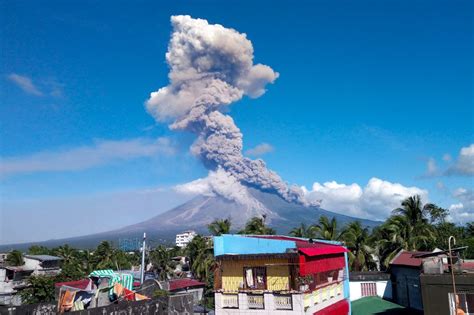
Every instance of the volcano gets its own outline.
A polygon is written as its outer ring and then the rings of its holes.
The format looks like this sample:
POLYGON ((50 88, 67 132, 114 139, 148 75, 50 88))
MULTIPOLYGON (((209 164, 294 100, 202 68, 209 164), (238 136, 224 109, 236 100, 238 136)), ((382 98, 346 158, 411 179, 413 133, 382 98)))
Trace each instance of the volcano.
MULTIPOLYGON (((285 234, 302 223, 309 224, 316 223, 321 215, 331 218, 336 218, 340 227, 352 221, 360 221, 363 225, 371 228, 377 226, 380 222, 356 218, 328 211, 318 207, 291 203, 275 194, 247 187, 249 194, 258 201, 263 207, 250 209, 241 204, 218 195, 212 196, 199 195, 179 206, 144 221, 115 230, 106 232, 78 237, 45 241, 37 244, 48 246, 58 246, 66 243, 72 246, 80 248, 88 248, 95 247, 101 240, 107 240, 117 243, 119 239, 128 238, 139 238, 146 232, 150 240, 173 244, 176 234, 190 229, 203 234, 208 234, 207 225, 216 219, 223 219, 230 218, 232 223, 231 232, 237 232, 252 217, 265 215, 267 224, 276 230, 278 234, 285 234)), ((17 245, 5 245, 0 247, 28 248, 32 243, 17 245)))

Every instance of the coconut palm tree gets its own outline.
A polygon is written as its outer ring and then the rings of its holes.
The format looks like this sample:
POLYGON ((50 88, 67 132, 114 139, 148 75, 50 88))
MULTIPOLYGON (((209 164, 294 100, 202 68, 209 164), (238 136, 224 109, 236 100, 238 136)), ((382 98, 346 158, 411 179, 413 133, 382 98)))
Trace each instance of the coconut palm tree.
POLYGON ((217 219, 212 222, 208 225, 208 229, 210 233, 214 236, 219 236, 223 234, 228 234, 230 231, 231 225, 231 221, 228 217, 228 219, 217 219))
POLYGON ((176 263, 170 259, 172 258, 171 251, 162 245, 158 246, 158 247, 151 251, 149 257, 154 269, 158 274, 160 280, 166 280, 170 279, 173 272, 176 267, 176 263))
POLYGON ((342 233, 342 237, 346 246, 349 250, 349 261, 352 271, 365 271, 369 270, 374 269, 375 265, 372 256, 374 249, 369 245, 370 239, 370 233, 367 227, 363 228, 359 221, 355 221, 348 224, 342 233))
POLYGON ((12 250, 7 256, 5 261, 8 266, 20 266, 24 265, 23 255, 20 251, 16 250, 12 250))
POLYGON ((54 254, 62 258, 63 265, 64 264, 68 264, 79 261, 78 260, 78 256, 79 254, 77 250, 71 247, 67 244, 60 246, 54 250, 54 254))
POLYGON ((393 210, 394 218, 391 223, 396 225, 395 229, 401 232, 400 239, 404 249, 409 250, 418 250, 425 247, 436 238, 435 231, 430 223, 433 217, 433 213, 438 211, 440 208, 432 204, 423 205, 419 195, 415 195, 407 198, 401 202, 402 207, 393 210))
POLYGON ((195 276, 201 280, 205 280, 209 278, 210 273, 213 268, 214 264, 213 247, 212 241, 197 234, 192 240, 186 247, 186 251, 190 260, 190 266, 192 271, 195 276))
POLYGON ((116 267, 115 251, 110 242, 106 241, 102 241, 93 253, 94 269, 115 269, 116 267))
POLYGON ((314 226, 314 229, 319 238, 326 240, 332 240, 336 241, 341 240, 341 233, 339 233, 338 228, 338 224, 336 219, 334 216, 330 221, 329 218, 325 216, 321 216, 319 219, 319 223, 314 226))
POLYGON ((316 238, 316 231, 314 226, 312 225, 307 226, 306 224, 302 223, 301 224, 301 225, 292 229, 289 234, 292 236, 296 237, 307 238, 316 238))
POLYGON ((265 216, 261 217, 254 217, 249 220, 241 231, 239 231, 239 234, 243 234, 262 235, 272 235, 276 234, 276 231, 265 224, 265 216))

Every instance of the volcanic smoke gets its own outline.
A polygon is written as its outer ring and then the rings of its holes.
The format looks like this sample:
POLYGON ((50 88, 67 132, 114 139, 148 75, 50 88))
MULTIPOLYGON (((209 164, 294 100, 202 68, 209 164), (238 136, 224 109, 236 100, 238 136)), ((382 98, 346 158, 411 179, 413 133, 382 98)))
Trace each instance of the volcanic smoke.
MULTIPOLYGON (((266 85, 275 81, 280 75, 267 65, 253 63, 253 47, 251 41, 247 39, 246 35, 217 24, 213 25, 202 19, 194 19, 189 16, 171 16, 173 31, 166 55, 166 60, 169 67, 169 84, 152 93, 146 103, 147 110, 160 122, 172 122, 169 126, 173 130, 185 130, 196 134, 197 138, 191 148, 191 152, 200 159, 210 171, 209 179, 227 177, 226 182, 236 183, 277 194, 289 202, 294 202, 307 205, 303 191, 298 186, 290 186, 282 180, 278 174, 268 169, 264 161, 260 159, 253 160, 243 155, 243 135, 230 116, 222 112, 227 106, 239 100, 245 95, 251 98, 257 98, 264 94, 266 85)), ((222 190, 215 193, 223 194, 222 190)))

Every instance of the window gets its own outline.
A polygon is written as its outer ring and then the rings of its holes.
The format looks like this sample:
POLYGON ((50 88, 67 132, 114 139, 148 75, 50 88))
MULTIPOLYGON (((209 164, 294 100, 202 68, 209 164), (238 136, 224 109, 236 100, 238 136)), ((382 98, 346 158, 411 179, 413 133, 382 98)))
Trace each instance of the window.
POLYGON ((454 299, 454 295, 453 293, 449 293, 450 309, 452 313, 455 309, 455 314, 465 314, 467 315, 474 314, 474 293, 468 293, 460 292, 456 294, 458 298, 454 299))
POLYGON ((263 290, 267 289, 266 268, 264 267, 244 267, 244 278, 245 288, 248 289, 263 290))
POLYGON ((375 296, 377 295, 376 284, 375 282, 370 282, 372 283, 361 283, 361 293, 362 297, 369 296, 375 296))

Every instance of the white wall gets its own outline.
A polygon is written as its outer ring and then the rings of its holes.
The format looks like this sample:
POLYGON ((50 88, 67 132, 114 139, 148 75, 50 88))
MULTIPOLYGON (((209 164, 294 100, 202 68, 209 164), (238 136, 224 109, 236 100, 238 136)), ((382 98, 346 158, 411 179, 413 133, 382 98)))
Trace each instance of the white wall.
POLYGON ((353 301, 361 298, 362 296, 361 284, 364 283, 376 283, 376 286, 377 296, 387 299, 392 299, 392 292, 391 281, 383 280, 385 281, 351 281, 349 282, 350 292, 350 300, 353 301))

